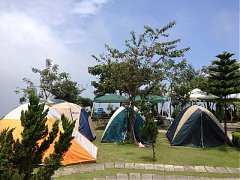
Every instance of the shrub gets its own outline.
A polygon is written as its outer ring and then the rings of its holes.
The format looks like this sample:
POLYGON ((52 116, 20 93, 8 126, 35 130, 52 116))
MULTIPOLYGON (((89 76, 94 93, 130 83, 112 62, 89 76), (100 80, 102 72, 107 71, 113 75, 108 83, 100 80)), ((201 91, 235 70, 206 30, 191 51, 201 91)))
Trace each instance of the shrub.
POLYGON ((236 131, 232 133, 232 142, 234 146, 239 147, 240 147, 240 132, 238 131, 236 131))

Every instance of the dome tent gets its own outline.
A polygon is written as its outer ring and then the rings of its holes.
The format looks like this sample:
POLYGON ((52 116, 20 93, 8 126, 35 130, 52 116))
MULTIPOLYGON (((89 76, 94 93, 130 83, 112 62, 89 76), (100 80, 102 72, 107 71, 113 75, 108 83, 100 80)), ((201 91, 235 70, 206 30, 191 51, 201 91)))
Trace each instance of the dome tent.
MULTIPOLYGON (((114 112, 107 125, 102 136, 101 142, 122 142, 126 139, 127 135, 127 123, 129 112, 129 107, 125 108, 127 107, 120 106, 117 111, 114 112)), ((135 113, 136 117, 134 125, 134 134, 136 139, 139 140, 140 140, 140 128, 143 126, 144 122, 143 118, 141 117, 139 113, 136 112, 136 108, 135 110, 135 113)))
MULTIPOLYGON (((96 162, 97 151, 97 147, 93 144, 79 132, 74 130, 73 133, 74 138, 71 142, 71 145, 66 153, 64 154, 62 162, 63 166, 64 165, 87 162, 96 162)), ((23 128, 21 125, 21 119, 20 121, 21 113, 22 111, 26 111, 28 108, 28 104, 24 104, 19 106, 6 115, 3 119, 0 120, 0 132, 5 129, 8 128, 14 128, 13 135, 14 139, 20 139, 21 141, 21 134, 23 130, 23 128)), ((47 121, 46 123, 48 127, 49 131, 50 131, 55 121, 59 121, 61 117, 61 114, 59 113, 54 109, 46 105, 45 104, 45 109, 49 108, 49 111, 47 117, 47 121)), ((54 143, 52 143, 48 149, 44 152, 44 158, 49 156, 54 150, 54 143)), ((60 122, 59 124, 59 128, 61 132, 62 131, 62 127, 60 122)))
POLYGON ((179 114, 169 128, 166 135, 172 145, 182 146, 205 147, 212 147, 224 144, 229 142, 228 138, 225 136, 224 129, 218 121, 216 117, 209 111, 207 109, 200 106, 195 105, 185 109, 181 112, 179 114))
POLYGON ((64 114, 67 118, 73 121, 76 121, 75 128, 76 131, 81 131, 79 132, 91 141, 93 141, 96 137, 95 133, 93 129, 92 121, 85 109, 76 104, 67 102, 62 102, 64 103, 60 103, 52 105, 52 108, 59 112, 60 114, 64 114))

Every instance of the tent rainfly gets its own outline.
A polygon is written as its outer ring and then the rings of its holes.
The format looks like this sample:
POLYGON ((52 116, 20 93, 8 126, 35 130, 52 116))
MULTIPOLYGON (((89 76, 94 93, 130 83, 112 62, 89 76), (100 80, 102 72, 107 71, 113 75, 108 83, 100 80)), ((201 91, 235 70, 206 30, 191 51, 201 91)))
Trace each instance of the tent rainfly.
POLYGON ((230 142, 226 136, 223 128, 215 116, 209 111, 207 109, 200 106, 195 105, 185 109, 179 114, 169 128, 166 135, 172 145, 181 146, 205 147, 212 147, 224 144, 230 142))
POLYGON ((52 106, 52 109, 54 109, 60 113, 60 114, 64 114, 68 119, 72 121, 76 121, 75 126, 75 131, 81 131, 79 132, 91 141, 95 140, 96 136, 96 135, 93 128, 92 121, 85 109, 76 104, 67 102, 62 102, 64 103, 59 103, 52 106))
MULTIPOLYGON (((114 112, 107 125, 102 136, 101 142, 122 142, 126 139, 127 135, 127 129, 128 119, 129 113, 128 113, 130 109, 122 106, 120 107, 119 107, 117 111, 114 112)), ((143 126, 144 122, 143 118, 141 117, 139 113, 136 112, 136 110, 135 108, 135 113, 136 117, 134 125, 134 134, 137 141, 140 141, 140 128, 143 126)))

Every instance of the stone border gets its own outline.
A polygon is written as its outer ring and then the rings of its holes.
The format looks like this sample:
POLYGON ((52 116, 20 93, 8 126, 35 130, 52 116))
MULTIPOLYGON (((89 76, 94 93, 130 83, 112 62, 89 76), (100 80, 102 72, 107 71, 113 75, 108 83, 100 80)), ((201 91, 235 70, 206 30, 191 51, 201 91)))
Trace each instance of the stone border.
POLYGON ((168 180, 221 180, 236 180, 239 178, 215 178, 203 177, 191 176, 187 176, 169 175, 165 175, 141 173, 130 173, 126 174, 118 173, 115 175, 107 176, 104 178, 105 177, 98 178, 96 177, 92 179, 95 180, 165 180, 163 179, 168 180))
POLYGON ((240 174, 240 168, 221 167, 203 166, 185 166, 175 165, 161 164, 157 164, 147 163, 149 164, 141 163, 137 163, 111 162, 108 162, 104 163, 84 164, 68 166, 63 167, 56 171, 54 177, 68 175, 72 174, 88 172, 92 172, 100 170, 111 169, 128 169, 149 170, 164 171, 169 172, 190 172, 205 173, 209 173, 230 174, 240 174))

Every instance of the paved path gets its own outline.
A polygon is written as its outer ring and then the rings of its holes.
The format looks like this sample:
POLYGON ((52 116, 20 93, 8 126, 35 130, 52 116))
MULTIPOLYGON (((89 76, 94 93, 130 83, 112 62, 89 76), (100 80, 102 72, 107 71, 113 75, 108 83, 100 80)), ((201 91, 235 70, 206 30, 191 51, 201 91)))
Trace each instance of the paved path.
POLYGON ((59 176, 68 175, 77 173, 92 172, 100 170, 113 169, 127 169, 146 170, 150 170, 166 172, 184 172, 207 173, 228 174, 240 174, 240 168, 221 167, 201 166, 182 166, 176 165, 158 164, 154 164, 148 163, 150 164, 138 163, 134 163, 112 162, 109 162, 105 163, 99 163, 87 164, 75 165, 63 167, 56 171, 54 176, 56 177, 59 176))
POLYGON ((213 178, 205 177, 187 176, 180 176, 168 175, 150 174, 132 173, 126 174, 118 173, 117 175, 113 176, 107 176, 104 178, 93 178, 93 180, 238 180, 238 178, 213 178))

